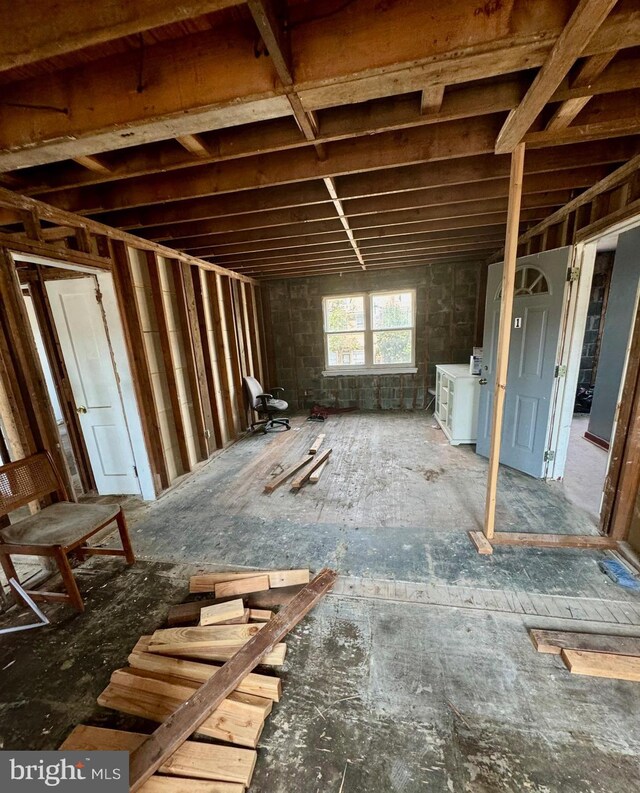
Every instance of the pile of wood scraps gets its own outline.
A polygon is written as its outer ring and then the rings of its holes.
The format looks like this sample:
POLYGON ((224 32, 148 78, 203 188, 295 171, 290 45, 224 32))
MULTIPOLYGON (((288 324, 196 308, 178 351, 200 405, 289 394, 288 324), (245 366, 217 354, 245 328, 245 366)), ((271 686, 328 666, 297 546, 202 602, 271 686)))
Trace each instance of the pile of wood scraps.
POLYGON ((172 606, 168 627, 140 637, 128 658, 128 666, 114 671, 106 688, 98 698, 99 705, 161 724, 152 735, 81 725, 76 727, 61 746, 62 750, 125 750, 131 753, 130 790, 146 793, 241 793, 250 785, 257 758, 256 749, 265 721, 282 695, 281 681, 270 669, 253 670, 258 666, 277 667, 283 665, 287 649, 282 639, 333 585, 336 575, 332 570, 323 570, 310 582, 309 569, 237 573, 203 573, 190 578, 190 592, 212 592, 217 598, 172 606), (269 604, 267 608, 255 607, 256 602, 269 604), (237 595, 253 593, 245 600, 237 595), (282 606, 277 614, 271 609, 282 606))
POLYGON ((327 449, 321 453, 317 453, 325 438, 325 434, 320 434, 313 443, 306 456, 282 472, 265 484, 264 493, 272 493, 292 476, 298 474, 291 484, 291 490, 300 490, 308 483, 317 483, 327 465, 332 449, 327 449))
POLYGON ((530 629, 530 636, 538 652, 560 655, 568 670, 575 674, 633 681, 640 681, 640 637, 534 629, 530 629))

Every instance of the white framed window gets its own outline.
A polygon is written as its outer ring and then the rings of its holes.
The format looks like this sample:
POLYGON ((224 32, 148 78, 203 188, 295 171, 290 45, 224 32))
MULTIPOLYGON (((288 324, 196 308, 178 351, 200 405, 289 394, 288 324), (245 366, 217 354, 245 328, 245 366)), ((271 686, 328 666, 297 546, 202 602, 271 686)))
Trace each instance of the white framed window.
POLYGON ((324 375, 370 373, 415 373, 415 326, 416 294, 413 289, 360 293, 323 297, 325 364, 324 375))

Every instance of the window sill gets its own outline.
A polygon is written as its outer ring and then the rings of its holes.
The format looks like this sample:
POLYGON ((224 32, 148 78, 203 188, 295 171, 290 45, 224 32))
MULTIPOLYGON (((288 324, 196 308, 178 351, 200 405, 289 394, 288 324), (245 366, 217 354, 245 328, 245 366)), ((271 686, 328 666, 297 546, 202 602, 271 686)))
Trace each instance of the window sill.
POLYGON ((405 366, 401 367, 381 366, 376 367, 358 367, 340 368, 325 370, 321 373, 324 377, 343 376, 374 375, 414 374, 417 374, 417 367, 405 366))

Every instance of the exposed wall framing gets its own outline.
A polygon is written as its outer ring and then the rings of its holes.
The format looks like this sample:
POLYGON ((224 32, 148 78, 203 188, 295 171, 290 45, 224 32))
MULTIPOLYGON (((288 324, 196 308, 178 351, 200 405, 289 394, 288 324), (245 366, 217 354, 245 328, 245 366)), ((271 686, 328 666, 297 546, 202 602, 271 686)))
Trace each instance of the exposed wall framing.
MULTIPOLYGON (((11 251, 42 257, 53 262, 81 265, 112 272, 156 493, 237 438, 247 426, 249 417, 242 389, 241 377, 251 374, 262 377, 265 353, 263 329, 258 308, 260 289, 250 280, 225 269, 73 215, 0 189, 0 206, 14 212, 24 228, 24 237, 0 239, 0 411, 12 459, 43 449, 51 451, 71 493, 69 476, 21 293, 21 285, 11 251)), ((48 268, 31 267, 20 276, 32 293, 48 355, 61 383, 65 380, 64 366, 42 283, 48 268)), ((73 432, 76 428, 72 395, 68 389, 59 392, 73 432)), ((72 438, 74 453, 82 460, 86 454, 81 434, 72 438)), ((86 476, 83 484, 88 490, 93 483, 86 476)))

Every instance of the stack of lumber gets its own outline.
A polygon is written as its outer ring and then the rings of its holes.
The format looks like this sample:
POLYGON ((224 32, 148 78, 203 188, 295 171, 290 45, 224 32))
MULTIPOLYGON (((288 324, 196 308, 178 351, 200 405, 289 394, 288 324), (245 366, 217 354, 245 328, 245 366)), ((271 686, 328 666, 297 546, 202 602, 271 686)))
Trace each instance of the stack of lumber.
POLYGON ((267 669, 254 671, 257 665, 280 666, 285 660, 286 644, 280 640, 333 584, 335 573, 325 570, 310 583, 309 570, 277 570, 258 573, 216 573, 193 576, 190 582, 191 592, 223 592, 222 599, 182 604, 182 614, 174 614, 173 627, 156 630, 153 634, 141 636, 128 658, 128 666, 115 670, 97 701, 101 706, 162 724, 153 735, 81 725, 76 726, 60 748, 64 750, 125 750, 131 752, 131 789, 150 793, 243 793, 250 784, 257 758, 256 748, 265 722, 283 692, 280 679, 267 669), (253 608, 237 594, 254 591, 253 587, 264 587, 272 607, 287 604, 276 616, 271 609, 253 608), (181 618, 191 623, 195 616, 198 626, 176 627, 181 618))
POLYGON ((321 453, 317 453, 325 438, 325 434, 319 434, 309 449, 307 455, 266 483, 264 487, 264 493, 272 493, 292 476, 297 475, 291 483, 291 490, 300 491, 308 482, 317 483, 328 462, 332 449, 327 449, 321 453))
POLYGON ((575 674, 633 681, 640 681, 640 637, 535 629, 530 629, 530 636, 538 652, 560 655, 568 670, 575 674))

